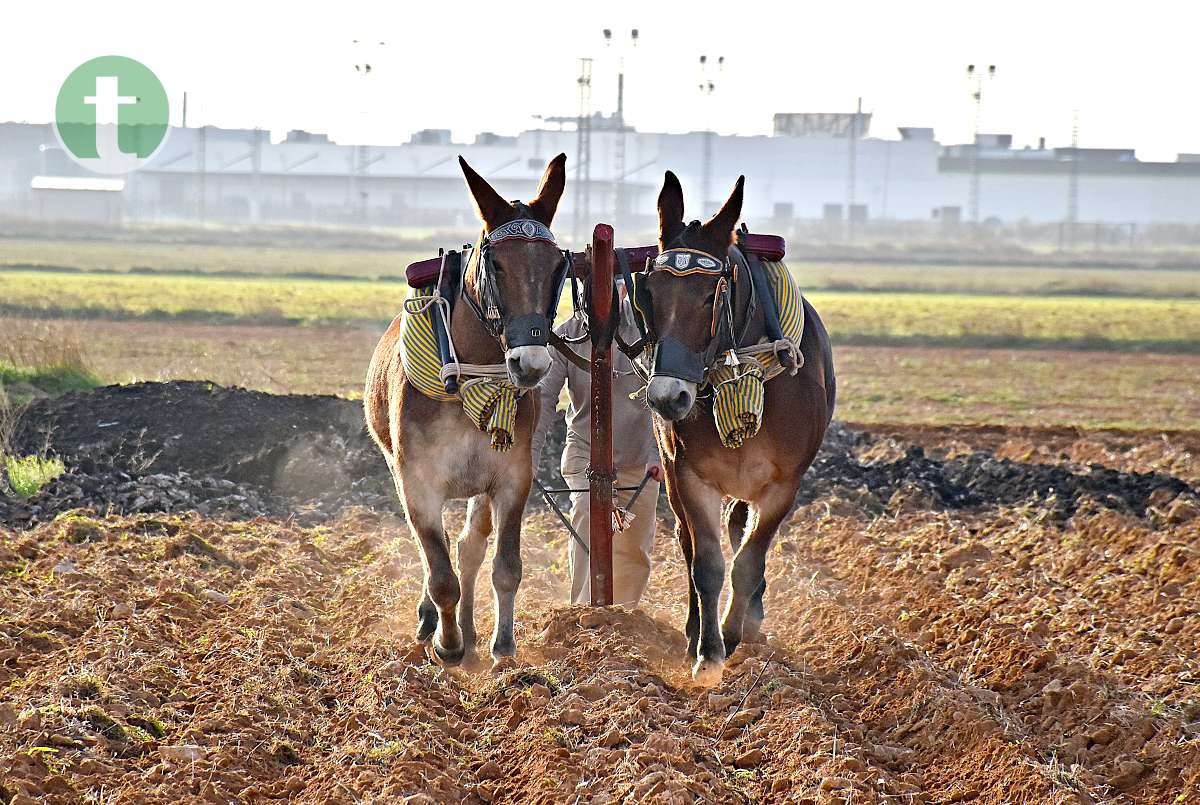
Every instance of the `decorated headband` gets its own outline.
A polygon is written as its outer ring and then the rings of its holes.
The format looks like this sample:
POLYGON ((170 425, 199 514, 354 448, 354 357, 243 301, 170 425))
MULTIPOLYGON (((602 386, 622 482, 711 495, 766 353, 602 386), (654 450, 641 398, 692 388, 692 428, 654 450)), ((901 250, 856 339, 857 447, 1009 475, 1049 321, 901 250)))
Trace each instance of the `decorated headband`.
POLYGON ((708 253, 691 249, 680 248, 667 250, 659 254, 653 263, 653 270, 664 270, 679 276, 697 273, 712 274, 721 274, 724 267, 723 262, 718 260, 708 253))
POLYGON ((502 225, 492 230, 487 236, 488 242, 494 244, 504 240, 513 239, 519 239, 529 241, 546 241, 552 244, 556 243, 554 236, 546 226, 536 220, 528 219, 518 219, 502 225))

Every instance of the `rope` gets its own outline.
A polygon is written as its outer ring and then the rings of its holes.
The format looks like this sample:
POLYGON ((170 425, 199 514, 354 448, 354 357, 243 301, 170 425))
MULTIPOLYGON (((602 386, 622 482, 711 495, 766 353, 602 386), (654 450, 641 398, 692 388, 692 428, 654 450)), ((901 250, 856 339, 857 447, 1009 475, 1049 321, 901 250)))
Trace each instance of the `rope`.
MULTIPOLYGON (((459 363, 450 327, 451 313, 450 301, 440 294, 445 272, 447 254, 442 251, 437 280, 432 293, 429 297, 414 297, 404 300, 404 306, 405 312, 414 315, 423 314, 431 308, 436 306, 438 314, 442 321, 451 360, 455 366, 459 363)), ((447 377, 440 377, 444 381, 447 377)))
POLYGON ((440 379, 445 380, 452 376, 460 379, 464 376, 471 378, 467 382, 474 380, 507 380, 507 369, 505 364, 472 364, 460 363, 456 361, 448 363, 439 372, 440 379))
MULTIPOLYGON (((797 345, 793 340, 785 338, 776 341, 762 343, 740 348, 731 351, 734 357, 734 361, 726 360, 731 366, 740 363, 742 358, 753 358, 758 355, 769 353, 777 357, 782 354, 790 355, 793 366, 788 373, 794 376, 804 364, 804 358, 797 345)), ((784 365, 780 359, 781 372, 784 365)))

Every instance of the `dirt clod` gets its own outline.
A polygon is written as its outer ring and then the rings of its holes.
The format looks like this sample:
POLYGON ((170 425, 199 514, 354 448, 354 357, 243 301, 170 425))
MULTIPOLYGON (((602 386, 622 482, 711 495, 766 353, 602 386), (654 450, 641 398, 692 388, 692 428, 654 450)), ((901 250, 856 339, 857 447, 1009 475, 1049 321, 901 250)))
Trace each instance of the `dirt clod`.
POLYGON ((734 764, 737 768, 744 769, 751 769, 756 768, 762 764, 764 757, 762 749, 758 748, 754 748, 742 753, 735 759, 734 764))
POLYGON ((165 761, 176 763, 191 763, 202 760, 207 756, 206 749, 196 745, 171 745, 169 746, 160 746, 158 750, 159 756, 165 761))

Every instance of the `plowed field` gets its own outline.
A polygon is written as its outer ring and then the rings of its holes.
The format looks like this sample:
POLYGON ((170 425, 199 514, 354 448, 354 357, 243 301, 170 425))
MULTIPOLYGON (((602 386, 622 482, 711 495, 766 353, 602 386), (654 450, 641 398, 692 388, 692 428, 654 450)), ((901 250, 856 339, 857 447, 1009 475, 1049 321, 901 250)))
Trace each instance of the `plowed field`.
MULTIPOLYGON (((422 566, 402 521, 389 511, 350 508, 305 527, 284 516, 232 519, 183 511, 116 515, 76 510, 0 533, 0 802, 41 802, 776 802, 1183 803, 1200 799, 1200 527, 1193 453, 1152 447, 1135 453, 1134 436, 936 431, 896 433, 896 439, 1019 454, 1093 480, 1066 508, 1053 496, 953 506, 908 481, 881 500, 830 486, 797 509, 771 551, 764 642, 740 646, 716 690, 693 687, 683 658, 684 576, 669 526, 661 522, 651 588, 641 610, 566 608, 565 537, 545 510, 531 508, 526 523, 516 665, 494 671, 488 662, 442 670, 412 640, 422 566), (1147 484, 1142 476, 1079 475, 1081 460, 1176 479, 1131 502, 1114 500, 1111 484, 1147 484)), ((907 442, 886 440, 858 453, 856 467, 900 462, 907 442)), ((451 533, 461 527, 462 509, 446 514, 451 533)))

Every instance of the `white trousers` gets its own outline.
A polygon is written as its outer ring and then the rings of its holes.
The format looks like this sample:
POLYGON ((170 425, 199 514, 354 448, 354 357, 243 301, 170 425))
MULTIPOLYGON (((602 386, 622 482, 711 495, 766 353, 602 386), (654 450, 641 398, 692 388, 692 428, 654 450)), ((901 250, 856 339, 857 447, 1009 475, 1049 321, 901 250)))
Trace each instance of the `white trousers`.
MULTIPOLYGON (((646 588, 651 570, 651 558, 656 528, 655 510, 659 494, 659 482, 650 478, 632 510, 634 518, 625 530, 615 532, 613 539, 613 579, 614 603, 632 606, 638 603, 646 588)), ((569 538, 568 552, 571 578, 571 600, 573 604, 591 603, 590 575, 590 557, 573 538, 569 538)), ((584 493, 572 493, 570 517, 573 526, 583 541, 590 547, 590 515, 589 494, 584 493)), ((637 486, 646 474, 644 465, 617 470, 616 486, 637 486)), ((589 485, 586 475, 582 473, 564 476, 567 486, 576 489, 584 489, 589 485)), ((617 504, 626 506, 633 492, 617 492, 617 504)))

